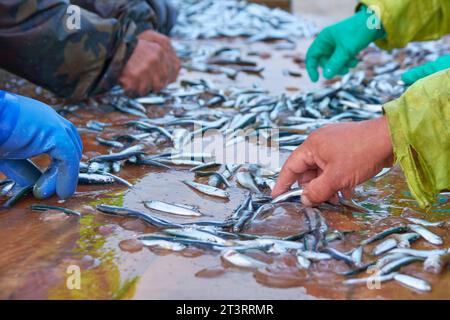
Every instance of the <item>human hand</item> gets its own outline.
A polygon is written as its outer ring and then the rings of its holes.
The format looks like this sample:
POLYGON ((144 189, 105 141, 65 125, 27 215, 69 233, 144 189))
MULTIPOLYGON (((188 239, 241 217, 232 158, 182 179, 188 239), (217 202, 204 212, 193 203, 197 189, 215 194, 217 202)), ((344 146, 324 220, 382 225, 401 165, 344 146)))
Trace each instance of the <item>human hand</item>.
POLYGON ((334 199, 338 191, 342 192, 345 198, 351 198, 355 187, 359 184, 375 176, 382 168, 392 166, 393 160, 392 144, 386 117, 378 119, 352 123, 331 124, 317 130, 310 135, 306 141, 293 152, 284 165, 272 193, 272 197, 276 197, 285 192, 296 182, 304 187, 302 198, 302 203, 307 206, 316 205, 334 199))
POLYGON ((180 61, 171 45, 169 38, 154 31, 148 30, 141 33, 138 37, 138 44, 124 68, 120 77, 119 82, 126 91, 135 94, 144 95, 151 91, 156 92, 161 90, 170 83, 175 81, 181 67, 180 61))
POLYGON ((82 142, 75 127, 68 121, 62 117, 50 107, 38 101, 22 96, 0 91, 0 170, 7 176, 22 186, 34 185, 34 195, 38 198, 47 198, 56 193, 60 198, 65 199, 71 196, 76 191, 79 169, 82 152, 82 142), (28 159, 41 154, 47 154, 51 157, 52 162, 48 169, 42 174, 28 159))
POLYGON ((357 56, 359 52, 365 48, 372 42, 386 35, 380 23, 380 29, 373 28, 369 28, 367 22, 373 17, 367 11, 366 6, 361 10, 352 16, 342 21, 332 25, 322 30, 307 51, 306 62, 307 71, 311 80, 316 83, 319 78, 318 68, 320 65, 323 69, 323 74, 326 79, 330 79, 338 75, 343 75, 348 73, 349 69, 354 67, 358 64, 357 56))

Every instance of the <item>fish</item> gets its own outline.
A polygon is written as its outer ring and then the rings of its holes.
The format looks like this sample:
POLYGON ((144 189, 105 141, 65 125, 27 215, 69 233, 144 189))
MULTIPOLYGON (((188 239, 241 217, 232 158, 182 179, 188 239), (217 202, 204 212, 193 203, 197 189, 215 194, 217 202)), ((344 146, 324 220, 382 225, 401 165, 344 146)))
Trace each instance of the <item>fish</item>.
POLYGON ((33 186, 31 185, 32 186, 27 186, 21 187, 6 201, 2 204, 1 209, 8 209, 12 207, 17 203, 28 195, 33 190, 33 186))
POLYGON ((156 247, 167 250, 174 251, 174 252, 183 251, 186 247, 185 245, 178 243, 165 240, 158 240, 144 239, 139 240, 141 241, 144 246, 152 247, 156 247))
POLYGON ((221 198, 225 199, 229 199, 230 195, 228 192, 221 189, 198 183, 192 181, 184 180, 183 183, 199 192, 207 195, 221 198))
POLYGON ((302 195, 303 193, 303 189, 301 188, 294 188, 278 196, 271 201, 271 204, 275 204, 288 201, 290 199, 294 197, 298 197, 302 195))
POLYGON ((144 204, 146 207, 150 209, 181 216, 190 216, 197 217, 202 216, 202 212, 201 214, 196 207, 177 204, 171 203, 155 200, 151 200, 149 201, 145 201, 144 204))
POLYGON ((300 254, 297 254, 297 262, 298 266, 299 266, 304 269, 309 269, 309 268, 311 265, 311 261, 309 260, 304 256, 300 254))
POLYGON ((250 172, 248 171, 240 171, 236 173, 236 178, 239 184, 240 185, 245 188, 255 193, 260 193, 260 191, 255 183, 253 178, 250 172))
POLYGON ((372 255, 377 256, 389 251, 397 247, 398 243, 396 239, 392 238, 390 238, 385 240, 376 246, 372 251, 372 255))
POLYGON ((410 230, 418 234, 427 241, 432 244, 437 245, 442 245, 443 243, 443 239, 439 236, 435 234, 423 227, 419 225, 410 224, 408 227, 410 230))
POLYGON ((234 266, 242 268, 254 269, 263 268, 268 266, 268 264, 261 261, 255 259, 251 257, 240 253, 235 250, 225 250, 221 255, 221 259, 234 266))
POLYGON ((79 173, 78 178, 78 184, 83 185, 96 185, 111 184, 116 182, 115 178, 110 175, 103 174, 89 173, 79 173))
POLYGON ((188 238, 198 240, 209 242, 213 242, 222 245, 231 245, 232 242, 219 237, 209 232, 202 230, 195 229, 195 228, 186 227, 184 228, 167 229, 161 230, 166 234, 178 237, 188 238))
POLYGON ((309 260, 313 261, 317 261, 328 260, 332 259, 332 257, 330 254, 321 252, 307 251, 298 250, 296 255, 300 255, 304 257, 309 260))
POLYGON ((403 274, 398 273, 394 276, 394 280, 400 283, 416 290, 427 292, 431 291, 431 285, 426 281, 418 278, 403 274))
POLYGON ((354 259, 353 261, 352 257, 337 250, 333 248, 329 247, 325 248, 324 251, 330 255, 335 259, 342 261, 343 261, 348 264, 353 265, 354 263, 354 259))
POLYGON ((80 212, 76 211, 66 208, 58 206, 46 205, 34 204, 30 206, 30 209, 34 211, 45 211, 49 210, 60 211, 68 215, 70 215, 75 216, 79 218, 82 216, 80 212))
POLYGON ((103 213, 120 217, 128 217, 137 218, 157 228, 184 228, 185 226, 175 223, 170 222, 161 218, 156 217, 146 212, 143 212, 123 207, 107 205, 105 204, 100 204, 96 206, 97 210, 103 213))
POLYGON ((423 261, 423 258, 416 257, 412 256, 405 256, 407 257, 400 258, 391 262, 390 262, 385 265, 380 269, 380 273, 383 275, 389 274, 398 270, 402 267, 410 264, 416 262, 423 261))
POLYGON ((372 283, 376 281, 380 283, 386 282, 394 279, 396 273, 391 273, 389 274, 373 276, 365 278, 360 278, 344 280, 342 284, 348 285, 365 284, 372 283))
POLYGON ((445 221, 433 222, 431 222, 421 219, 409 217, 405 218, 410 222, 414 224, 419 225, 426 227, 441 227, 445 225, 445 221))
POLYGON ((361 245, 367 245, 374 242, 382 239, 392 234, 405 232, 409 229, 404 225, 399 225, 401 226, 397 226, 389 228, 366 239, 361 242, 361 245))
POLYGON ((123 149, 124 148, 124 144, 118 141, 112 140, 110 140, 104 139, 100 137, 96 137, 96 141, 97 141, 101 144, 107 146, 119 149, 123 149))

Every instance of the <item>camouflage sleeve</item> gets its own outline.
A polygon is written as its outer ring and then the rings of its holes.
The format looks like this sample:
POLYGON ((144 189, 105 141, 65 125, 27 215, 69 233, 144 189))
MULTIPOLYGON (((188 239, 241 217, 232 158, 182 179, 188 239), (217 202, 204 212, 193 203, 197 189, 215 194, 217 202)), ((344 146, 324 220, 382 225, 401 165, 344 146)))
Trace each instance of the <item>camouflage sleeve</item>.
POLYGON ((147 0, 148 4, 152 7, 157 17, 157 21, 156 30, 161 33, 168 35, 175 24, 178 14, 176 9, 173 5, 170 0, 147 0))
POLYGON ((106 91, 115 85, 122 69, 135 47, 137 41, 136 36, 139 32, 139 23, 141 18, 151 26, 153 14, 149 10, 149 6, 145 6, 146 13, 131 8, 133 3, 138 4, 143 2, 130 0, 127 6, 120 7, 112 18, 106 18, 82 8, 72 6, 69 1, 59 0, 9 0, 0 2, 0 49, 0 67, 19 75, 63 97, 79 99, 106 91))
POLYGON ((125 15, 134 21, 137 27, 137 34, 149 29, 156 29, 158 17, 155 10, 144 0, 133 1, 123 0, 109 1, 111 0, 71 0, 70 3, 81 7, 84 9, 94 13, 105 19, 110 18, 119 18, 125 15))

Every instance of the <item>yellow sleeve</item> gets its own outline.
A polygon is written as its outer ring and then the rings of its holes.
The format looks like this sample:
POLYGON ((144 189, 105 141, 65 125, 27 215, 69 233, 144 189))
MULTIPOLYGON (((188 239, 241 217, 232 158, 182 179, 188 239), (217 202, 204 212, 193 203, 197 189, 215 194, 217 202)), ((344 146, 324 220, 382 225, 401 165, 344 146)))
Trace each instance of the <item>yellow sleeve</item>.
POLYGON ((416 41, 424 41, 437 39, 445 35, 450 33, 450 0, 360 0, 360 4, 364 4, 368 7, 373 8, 375 13, 380 17, 384 28, 387 34, 386 38, 374 42, 382 49, 389 50, 406 46, 409 42, 416 41))
POLYGON ((446 69, 417 81, 399 98, 384 105, 384 110, 387 117, 395 155, 396 163, 400 164, 407 180, 411 192, 421 207, 428 207, 432 205, 439 191, 450 190, 450 69, 446 69))

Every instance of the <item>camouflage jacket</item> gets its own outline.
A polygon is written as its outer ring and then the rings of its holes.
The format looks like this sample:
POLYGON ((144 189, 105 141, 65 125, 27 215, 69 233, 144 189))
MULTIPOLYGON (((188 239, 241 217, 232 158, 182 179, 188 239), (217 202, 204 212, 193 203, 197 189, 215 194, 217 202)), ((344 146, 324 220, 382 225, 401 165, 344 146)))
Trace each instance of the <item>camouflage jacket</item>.
MULTIPOLYGON (((174 15, 172 11, 172 20, 158 23, 158 15, 166 0, 119 0, 113 1, 101 0, 4 0, 0 2, 0 67, 24 78, 53 92, 59 96, 77 100, 106 91, 115 85, 122 69, 135 47, 138 34, 147 29, 152 29, 167 33, 174 22, 174 15)), ((162 19, 167 20, 167 12, 162 13, 166 15, 162 19)), ((166 4, 166 9, 174 10, 166 4)))

